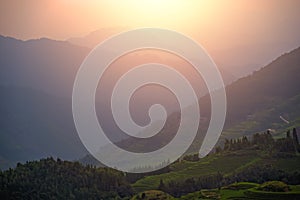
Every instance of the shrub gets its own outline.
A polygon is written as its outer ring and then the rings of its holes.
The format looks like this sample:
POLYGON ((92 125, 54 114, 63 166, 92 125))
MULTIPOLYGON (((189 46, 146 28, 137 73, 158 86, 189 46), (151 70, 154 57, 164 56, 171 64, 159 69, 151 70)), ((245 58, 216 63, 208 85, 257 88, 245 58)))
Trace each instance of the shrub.
POLYGON ((244 182, 240 182, 238 183, 234 183, 227 186, 223 187, 223 189, 236 190, 241 190, 253 188, 259 185, 255 183, 244 182))
POLYGON ((274 192, 286 192, 290 191, 290 190, 289 186, 285 183, 280 181, 268 181, 270 182, 266 182, 262 184, 257 188, 258 190, 274 192))

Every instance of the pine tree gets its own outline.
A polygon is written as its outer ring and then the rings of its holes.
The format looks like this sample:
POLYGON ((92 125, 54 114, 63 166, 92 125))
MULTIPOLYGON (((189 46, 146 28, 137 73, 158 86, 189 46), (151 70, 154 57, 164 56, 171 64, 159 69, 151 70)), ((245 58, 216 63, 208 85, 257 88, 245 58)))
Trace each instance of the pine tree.
POLYGON ((165 187, 165 185, 162 179, 160 179, 160 183, 159 184, 158 189, 164 191, 165 187))
POLYGON ((295 147, 295 149, 298 151, 296 152, 300 152, 300 147, 297 133, 296 128, 293 128, 293 134, 292 132, 293 136, 293 139, 295 147))
POLYGON ((225 151, 231 150, 230 149, 230 143, 228 139, 226 138, 225 137, 224 150, 225 151))
POLYGON ((299 145, 299 142, 297 134, 296 128, 293 128, 293 132, 292 135, 293 133, 293 138, 296 144, 299 145))
POLYGON ((288 130, 286 134, 286 138, 291 138, 290 134, 290 130, 288 130))

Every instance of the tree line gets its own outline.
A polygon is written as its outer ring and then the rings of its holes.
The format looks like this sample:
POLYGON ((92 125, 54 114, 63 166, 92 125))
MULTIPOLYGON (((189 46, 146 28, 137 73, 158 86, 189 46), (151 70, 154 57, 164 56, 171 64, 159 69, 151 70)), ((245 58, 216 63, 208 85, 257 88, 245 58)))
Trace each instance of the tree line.
POLYGON ((133 194, 130 184, 127 182, 123 173, 113 169, 107 168, 98 168, 88 165, 89 166, 84 166, 78 162, 63 161, 59 159, 47 158, 39 161, 26 162, 25 164, 18 163, 15 169, 9 169, 5 171, 0 171, 0 199, 120 199, 133 194))
POLYGON ((253 134, 252 138, 250 141, 247 136, 243 136, 242 138, 234 139, 225 139, 224 146, 223 148, 219 146, 215 149, 216 153, 224 152, 229 151, 234 151, 244 149, 254 149, 266 151, 270 153, 270 154, 274 156, 279 155, 284 155, 284 153, 289 154, 294 154, 300 151, 299 141, 296 128, 293 128, 292 132, 292 136, 290 131, 289 129, 286 133, 286 137, 275 140, 269 130, 263 133, 257 133, 253 134))

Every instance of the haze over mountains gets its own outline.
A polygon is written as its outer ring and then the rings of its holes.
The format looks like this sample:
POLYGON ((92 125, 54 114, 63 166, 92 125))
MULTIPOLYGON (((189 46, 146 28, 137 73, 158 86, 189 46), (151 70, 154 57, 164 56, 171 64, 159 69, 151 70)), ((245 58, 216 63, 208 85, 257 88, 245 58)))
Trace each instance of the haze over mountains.
MULTIPOLYGON (((279 56, 284 52, 287 52, 300 46, 300 40, 298 39, 293 40, 293 39, 282 38, 279 40, 274 41, 270 40, 260 40, 254 41, 250 43, 245 43, 241 42, 236 44, 235 42, 231 45, 226 46, 222 45, 218 46, 213 46, 206 41, 202 38, 196 35, 191 36, 204 47, 212 57, 217 65, 221 70, 225 71, 230 74, 232 80, 236 80, 241 77, 246 76, 266 65, 279 56)), ((73 44, 90 48, 94 48, 98 44, 111 36, 130 29, 127 27, 114 27, 112 28, 103 28, 92 32, 86 35, 81 37, 71 38, 67 40, 69 42, 73 44)))
MULTIPOLYGON (((35 159, 52 155, 71 160, 83 157, 87 153, 77 135, 73 121, 71 107, 71 97, 73 82, 77 71, 81 63, 90 50, 89 48, 71 44, 67 42, 45 39, 22 41, 0 36, 0 90, 2 98, 0 105, 0 128, 0 153, 0 168, 6 168, 13 165, 17 162, 35 159)), ((300 52, 299 48, 282 56, 261 70, 245 78, 241 79, 227 87, 228 107, 228 114, 226 126, 226 130, 253 117, 257 116, 259 111, 269 110, 288 102, 293 103, 283 108, 287 109, 282 114, 288 119, 297 123, 297 105, 299 108, 299 99, 300 89, 299 84, 300 76, 300 52)), ((266 123, 248 130, 252 131, 267 127, 271 128, 273 123, 280 123, 279 115, 272 118, 266 116, 266 123), (271 121, 276 118, 279 121, 271 121)), ((200 100, 200 105, 209 109, 208 95, 200 100)), ((223 70, 223 75, 229 84, 233 80, 231 74, 223 70)), ((142 61, 146 56, 140 55, 140 61, 124 61, 125 65, 142 61)), ((209 110, 201 110, 201 115, 209 117, 209 110)), ((158 61, 163 60, 152 55, 158 61)), ((140 105, 136 105, 136 110, 140 109, 140 105)), ((267 111, 265 115, 271 115, 267 111)), ((137 58, 135 54, 133 58, 137 58)))
MULTIPOLYGON (((234 138, 241 137, 245 135, 250 135, 257 132, 262 132, 270 129, 275 137, 283 137, 287 128, 296 127, 300 126, 300 89, 299 85, 300 75, 300 47, 279 57, 269 64, 261 69, 246 77, 242 78, 226 87, 227 103, 227 113, 224 130, 220 139, 219 144, 223 143, 225 138, 234 138), (280 116, 284 116, 289 122, 287 123, 282 120, 280 116)), ((147 150, 151 151, 159 146, 168 144, 173 137, 178 128, 180 113, 174 112, 168 119, 165 126, 160 133, 164 133, 151 141, 137 141, 130 139, 121 141, 119 146, 129 147, 130 151, 138 151, 147 150)), ((210 97, 207 95, 199 99, 200 113, 203 120, 200 123, 199 131, 193 143, 188 151, 193 153, 198 152, 203 140, 203 137, 207 130, 208 124, 210 117, 210 97)), ((104 147, 101 152, 103 155, 110 155, 109 147, 104 147)), ((87 157, 82 160, 83 162, 96 164, 93 160, 87 157)), ((128 162, 128 158, 121 157, 117 160, 128 162)), ((187 127, 186 131, 190 131, 187 127)), ((115 158, 117 155, 111 156, 115 158)))
POLYGON ((13 38, 5 37, 0 36, 1 64, 0 85, 11 85, 24 87, 28 87, 33 89, 40 90, 46 93, 61 97, 70 98, 72 90, 71 90, 76 73, 81 63, 90 50, 88 48, 76 46, 62 41, 57 41, 43 38, 36 40, 21 41, 13 38))
MULTIPOLYGON (((227 119, 225 123, 225 131, 231 128, 240 134, 249 134, 258 131, 263 131, 267 129, 278 129, 277 135, 283 127, 299 126, 300 117, 300 86, 299 82, 300 78, 300 47, 287 53, 285 53, 261 69, 246 77, 242 78, 226 87, 227 101, 228 101, 227 110, 227 119), (284 115, 291 123, 287 124, 279 118, 284 115)), ((200 99, 200 104, 206 104, 208 96, 200 99)))

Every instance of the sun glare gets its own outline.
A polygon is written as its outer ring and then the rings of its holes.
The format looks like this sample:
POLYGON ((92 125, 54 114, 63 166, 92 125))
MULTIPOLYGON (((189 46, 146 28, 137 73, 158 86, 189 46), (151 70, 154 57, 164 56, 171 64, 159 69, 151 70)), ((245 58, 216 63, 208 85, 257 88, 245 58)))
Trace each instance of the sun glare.
POLYGON ((126 1, 119 1, 119 15, 122 15, 127 22, 131 22, 139 26, 147 26, 178 27, 182 28, 188 26, 188 21, 192 22, 195 16, 202 16, 202 19, 207 18, 207 14, 211 11, 212 5, 211 1, 195 0, 186 1, 184 0, 128 0, 126 1))
POLYGON ((87 1, 79 0, 70 2, 65 0, 66 8, 68 8, 71 13, 71 9, 75 11, 81 10, 87 20, 81 19, 77 20, 77 21, 88 24, 99 24, 99 27, 111 26, 111 24, 118 24, 121 26, 133 28, 140 27, 155 27, 173 29, 179 31, 191 29, 195 29, 195 24, 198 26, 205 25, 215 18, 215 14, 218 13, 219 9, 223 7, 223 2, 212 0, 121 0, 100 1, 90 0, 85 0, 87 1))

